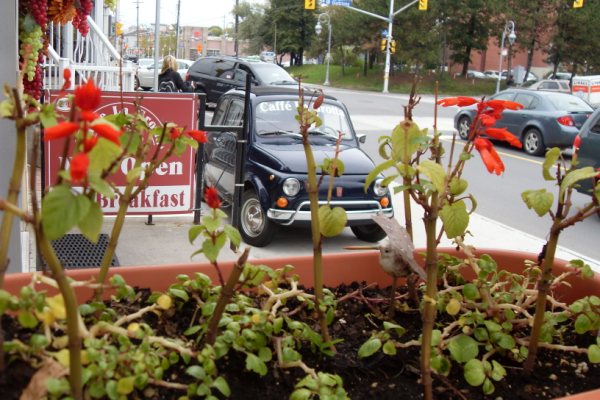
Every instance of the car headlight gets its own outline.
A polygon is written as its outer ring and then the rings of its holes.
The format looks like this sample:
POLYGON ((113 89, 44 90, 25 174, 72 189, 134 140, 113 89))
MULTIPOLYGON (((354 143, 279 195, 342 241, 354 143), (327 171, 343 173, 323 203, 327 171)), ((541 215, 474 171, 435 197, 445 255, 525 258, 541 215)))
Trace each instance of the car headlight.
POLYGON ((382 185, 383 179, 377 179, 374 184, 373 188, 375 195, 379 196, 383 196, 388 193, 388 189, 387 186, 384 186, 382 185))
POLYGON ((294 178, 287 178, 283 183, 283 192, 288 196, 292 197, 296 195, 297 195, 300 190, 300 183, 298 179, 294 178))

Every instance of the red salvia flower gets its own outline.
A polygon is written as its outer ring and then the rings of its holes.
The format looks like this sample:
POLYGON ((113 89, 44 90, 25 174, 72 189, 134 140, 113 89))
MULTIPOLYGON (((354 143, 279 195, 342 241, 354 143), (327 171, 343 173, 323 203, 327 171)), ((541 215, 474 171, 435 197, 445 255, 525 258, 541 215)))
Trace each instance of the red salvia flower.
POLYGON ((71 85, 71 70, 67 68, 63 70, 63 74, 64 82, 61 90, 63 91, 69 89, 71 85))
POLYGON ((120 145, 120 141, 119 137, 120 137, 122 132, 115 129, 111 126, 107 124, 97 124, 90 127, 97 135, 113 142, 118 145, 120 145))
POLYGON ((505 100, 501 100, 493 99, 495 100, 490 100, 484 103, 488 106, 495 109, 502 109, 519 110, 524 108, 522 104, 516 102, 505 100))
POLYGON ((452 97, 439 100, 437 103, 438 104, 444 107, 452 106, 456 106, 463 107, 472 105, 478 102, 476 99, 468 97, 460 96, 456 97, 452 97))
POLYGON ((207 141, 206 131, 196 130, 189 130, 186 134, 191 137, 197 141, 201 143, 206 143, 207 141))
POLYGON ((504 171, 504 165, 493 145, 489 140, 482 138, 476 138, 474 141, 474 145, 478 152, 479 152, 483 162, 489 172, 499 175, 504 171))
POLYGON ((170 131, 170 136, 171 140, 174 140, 181 136, 182 132, 181 128, 171 128, 170 131))
POLYGON ((498 119, 488 114, 481 114, 479 118, 479 119, 481 126, 489 127, 494 125, 498 119))
POLYGON ((77 123, 65 121, 51 127, 44 129, 44 141, 48 141, 60 138, 64 138, 70 136, 79 130, 79 126, 77 123))
POLYGON ((204 200, 210 208, 216 209, 220 207, 221 205, 221 201, 218 196, 217 190, 213 187, 207 187, 205 191, 204 198, 204 200))
POLYGON ((87 176, 87 172, 89 165, 90 161, 88 155, 85 153, 79 153, 71 159, 70 169, 70 173, 71 179, 73 183, 80 183, 84 182, 87 176))
POLYGON ((492 138, 505 141, 514 147, 521 148, 522 144, 520 140, 505 128, 486 128, 484 131, 486 135, 492 138))
POLYGON ((92 79, 89 79, 85 85, 78 86, 75 90, 75 105, 83 111, 93 111, 99 106, 101 98, 101 90, 97 87, 95 85, 92 79))
POLYGON ((100 117, 99 116, 96 112, 85 110, 80 113, 80 115, 81 119, 88 122, 91 122, 100 117))
POLYGON ((85 139, 83 144, 85 153, 88 153, 94 148, 98 141, 98 137, 96 136, 92 136, 90 135, 85 139))
POLYGON ((574 139, 573 146, 575 150, 579 150, 581 141, 581 138, 578 134, 574 139))

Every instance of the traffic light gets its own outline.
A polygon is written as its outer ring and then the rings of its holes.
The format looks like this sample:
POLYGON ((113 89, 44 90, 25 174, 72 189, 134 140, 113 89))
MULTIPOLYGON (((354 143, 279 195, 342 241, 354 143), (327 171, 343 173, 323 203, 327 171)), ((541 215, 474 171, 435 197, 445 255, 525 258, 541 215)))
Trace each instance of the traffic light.
POLYGON ((573 3, 573 8, 582 8, 584 4, 584 0, 574 0, 573 3))
POLYGON ((395 54, 396 48, 396 42, 395 40, 391 40, 390 43, 390 52, 393 54, 395 54))
POLYGON ((116 22, 115 25, 115 33, 118 37, 119 36, 123 34, 123 24, 120 22, 116 22))
MULTIPOLYGON (((419 0, 418 9, 418 10, 423 11, 427 10, 428 8, 428 0, 419 0)), ((574 0, 576 1, 578 0, 574 0)), ((582 1, 584 0, 580 0, 582 1)))
POLYGON ((387 39, 381 39, 380 46, 381 52, 386 51, 387 47, 387 39))
POLYGON ((196 46, 196 49, 198 53, 202 53, 203 47, 204 46, 200 43, 199 42, 196 46))
POLYGON ((315 10, 316 8, 316 0, 305 0, 305 3, 304 8, 307 10, 315 10))

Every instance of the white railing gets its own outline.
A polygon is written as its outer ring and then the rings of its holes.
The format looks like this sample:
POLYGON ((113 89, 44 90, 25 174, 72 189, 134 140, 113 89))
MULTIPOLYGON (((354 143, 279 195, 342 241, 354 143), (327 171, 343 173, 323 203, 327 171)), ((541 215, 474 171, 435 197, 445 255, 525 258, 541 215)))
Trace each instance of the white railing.
POLYGON ((50 44, 48 54, 44 61, 44 89, 59 89, 63 82, 63 71, 66 67, 71 69, 74 77, 74 83, 78 84, 86 81, 91 78, 104 91, 118 91, 122 90, 126 92, 134 90, 135 72, 133 64, 129 61, 123 61, 119 53, 89 15, 87 21, 90 27, 88 35, 84 38, 77 30, 74 36, 74 30, 71 24, 64 26, 50 24, 49 40, 50 44), (75 36, 75 42, 64 39, 75 36))

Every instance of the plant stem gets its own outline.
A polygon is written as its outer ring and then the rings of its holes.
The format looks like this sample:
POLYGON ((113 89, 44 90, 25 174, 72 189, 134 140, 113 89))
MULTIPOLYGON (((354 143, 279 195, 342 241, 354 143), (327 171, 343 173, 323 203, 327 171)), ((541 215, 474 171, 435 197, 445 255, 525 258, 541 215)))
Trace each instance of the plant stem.
POLYGON ((546 244, 546 249, 542 263, 542 275, 538 285, 538 295, 537 299, 533 325, 528 352, 528 356, 524 364, 524 372, 529 375, 533 370, 537 354, 540 334, 544 321, 546 305, 546 299, 552 279, 552 272, 560 231, 557 226, 561 221, 555 221, 551 230, 549 238, 546 244))
POLYGON ((234 294, 235 285, 237 284, 242 273, 249 254, 250 248, 245 248, 242 254, 234 264, 234 268, 230 274, 225 285, 222 289, 214 311, 211 318, 205 340, 205 344, 212 345, 216 339, 219 323, 225 308, 234 294))
POLYGON ((71 394, 77 400, 83 399, 82 388, 81 340, 79 329, 79 315, 76 297, 73 289, 70 285, 59 260, 54 252, 50 243, 45 237, 40 226, 35 230, 39 232, 37 238, 38 245, 52 273, 53 277, 57 283, 65 304, 68 342, 69 356, 70 365, 69 368, 69 380, 71 388, 71 394))

